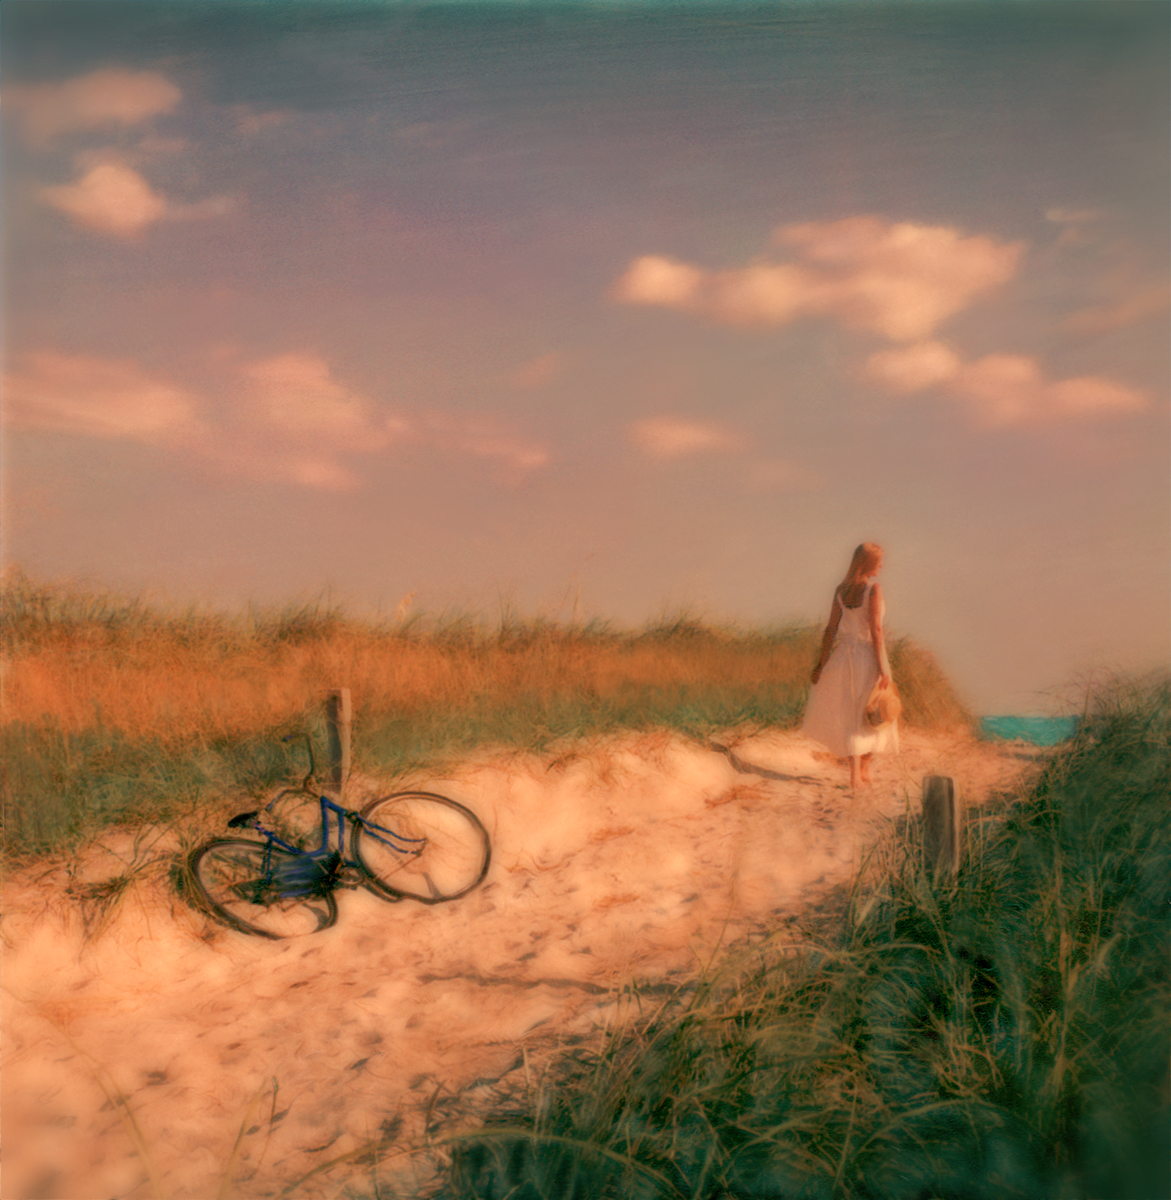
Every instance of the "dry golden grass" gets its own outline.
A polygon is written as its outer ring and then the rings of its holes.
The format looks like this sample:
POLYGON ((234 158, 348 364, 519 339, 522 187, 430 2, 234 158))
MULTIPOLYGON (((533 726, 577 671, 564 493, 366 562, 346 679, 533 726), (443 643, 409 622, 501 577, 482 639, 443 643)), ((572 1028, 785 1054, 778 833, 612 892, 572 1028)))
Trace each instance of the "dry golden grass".
POLYGON ((4 723, 50 723, 72 734, 100 724, 132 738, 171 743, 244 735, 292 721, 330 687, 349 687, 355 710, 367 715, 415 713, 423 709, 458 710, 470 705, 507 705, 510 698, 600 697, 710 685, 751 691, 770 681, 791 680, 805 673, 809 656, 807 637, 760 646, 713 634, 677 644, 631 638, 585 639, 564 631, 517 642, 488 637, 461 642, 396 635, 351 624, 300 644, 269 643, 253 638, 199 643, 162 629, 106 636, 99 630, 61 629, 12 654, 4 667, 4 723))
MULTIPOLYGON (((784 707, 800 706, 819 632, 809 625, 761 632, 709 626, 683 617, 638 633, 515 621, 490 631, 468 619, 408 627, 359 622, 314 605, 237 617, 163 612, 136 601, 36 583, 18 575, 6 578, 3 593, 3 724, 50 726, 69 735, 97 728, 165 746, 253 735, 297 720, 331 688, 349 687, 355 712, 365 719, 415 717, 422 713, 542 711, 550 706, 600 708, 631 713, 644 700, 657 712, 662 698, 721 694, 724 707, 784 699, 784 707)), ((962 724, 968 716, 930 654, 904 639, 890 647, 908 721, 935 727, 962 724)))
MULTIPOLYGON (((356 742, 366 767, 391 778, 488 744, 535 751, 618 729, 669 729, 700 737, 733 727, 790 727, 800 720, 819 632, 814 626, 758 631, 708 626, 683 617, 639 632, 509 621, 492 631, 470 620, 391 625, 355 621, 315 605, 236 617, 166 612, 99 594, 41 586, 20 577, 5 580, 0 618, 4 702, 0 716, 0 815, 7 845, 41 849, 112 823, 175 820, 208 797, 235 789, 264 794, 303 771, 303 749, 281 737, 299 731, 320 735, 321 700, 329 688, 350 689, 356 742)), ((907 723, 938 729, 971 720, 929 654, 904 639, 890 647, 907 723)))

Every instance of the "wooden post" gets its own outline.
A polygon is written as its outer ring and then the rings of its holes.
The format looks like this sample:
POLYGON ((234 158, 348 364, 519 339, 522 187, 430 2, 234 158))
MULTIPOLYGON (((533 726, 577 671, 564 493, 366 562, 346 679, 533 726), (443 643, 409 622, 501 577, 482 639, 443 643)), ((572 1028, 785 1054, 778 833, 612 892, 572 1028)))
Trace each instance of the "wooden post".
POLYGON ((962 812, 953 779, 945 776, 926 776, 923 782, 923 844, 926 863, 936 877, 951 877, 958 869, 961 853, 962 812))
POLYGON ((329 757, 329 773, 325 783, 326 789, 332 792, 335 800, 341 802, 350 767, 351 701, 349 688, 334 689, 327 693, 326 708, 327 730, 329 757))

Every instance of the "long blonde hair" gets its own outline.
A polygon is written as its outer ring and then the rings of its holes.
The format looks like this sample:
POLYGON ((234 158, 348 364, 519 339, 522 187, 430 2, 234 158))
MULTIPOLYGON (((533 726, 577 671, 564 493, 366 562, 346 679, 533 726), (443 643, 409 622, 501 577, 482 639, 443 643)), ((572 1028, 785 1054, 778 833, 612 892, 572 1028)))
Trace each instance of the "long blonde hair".
POLYGON ((845 576, 837 589, 837 594, 844 607, 856 608, 861 602, 865 586, 865 577, 876 572, 880 564, 883 548, 876 543, 864 542, 855 549, 850 565, 845 576))

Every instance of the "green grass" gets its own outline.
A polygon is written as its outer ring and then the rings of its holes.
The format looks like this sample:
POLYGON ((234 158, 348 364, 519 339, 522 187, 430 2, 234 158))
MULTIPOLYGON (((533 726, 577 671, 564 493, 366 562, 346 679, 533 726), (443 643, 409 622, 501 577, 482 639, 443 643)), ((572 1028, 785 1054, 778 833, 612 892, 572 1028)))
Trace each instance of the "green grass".
POLYGON ((546 1080, 526 1111, 457 1141, 445 1197, 472 1200, 642 1200, 854 1197, 869 1200, 989 1200, 1098 1197, 1131 1200, 1168 1196, 1168 1052, 1169 1048, 1168 903, 1171 899, 1168 782, 1171 777, 1171 688, 1165 683, 1098 694, 1075 742, 1051 761, 1033 792, 972 828, 968 858, 952 882, 936 882, 923 866, 913 825, 883 847, 839 943, 797 953, 769 944, 741 951, 657 1016, 613 1035, 563 1079, 546 1080))
POLYGON ((179 750, 149 741, 137 741, 118 731, 96 726, 73 733, 47 724, 0 726, 0 800, 7 853, 14 858, 66 849, 110 826, 165 825, 195 819, 200 809, 233 796, 259 798, 288 784, 304 768, 304 750, 283 743, 278 729, 265 736, 194 743, 179 750))

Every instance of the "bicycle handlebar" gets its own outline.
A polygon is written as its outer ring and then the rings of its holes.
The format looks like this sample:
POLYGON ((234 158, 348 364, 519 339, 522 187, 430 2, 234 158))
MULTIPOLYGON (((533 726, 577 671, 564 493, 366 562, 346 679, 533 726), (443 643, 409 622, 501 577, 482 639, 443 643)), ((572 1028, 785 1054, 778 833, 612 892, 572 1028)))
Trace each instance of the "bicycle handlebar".
POLYGON ((264 811, 268 812, 283 798, 288 795, 294 795, 301 796, 308 795, 316 798, 316 792, 304 787, 299 788, 294 788, 284 789, 265 805, 264 811))
MULTIPOLYGON (((264 806, 263 811, 268 814, 282 798, 288 795, 308 795, 314 797, 318 796, 318 790, 314 785, 315 761, 312 748, 312 742, 308 733, 299 735, 288 735, 282 739, 287 742, 298 736, 304 738, 309 759, 310 767, 299 788, 283 789, 264 806)), ((239 813, 228 820, 227 826, 237 828, 251 826, 260 828, 258 820, 261 810, 257 809, 239 813)))

